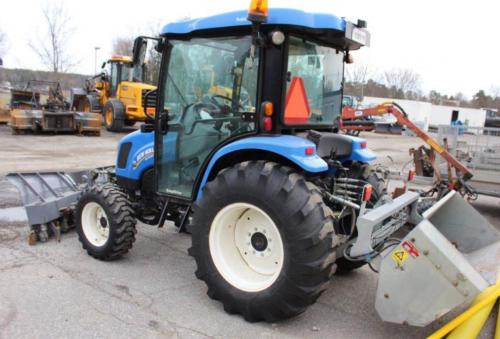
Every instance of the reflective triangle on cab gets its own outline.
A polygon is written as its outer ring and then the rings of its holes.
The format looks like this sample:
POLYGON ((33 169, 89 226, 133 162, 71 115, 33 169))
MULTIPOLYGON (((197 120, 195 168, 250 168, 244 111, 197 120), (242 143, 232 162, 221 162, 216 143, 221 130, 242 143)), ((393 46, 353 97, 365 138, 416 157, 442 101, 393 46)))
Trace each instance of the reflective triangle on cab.
POLYGON ((306 124, 308 120, 310 113, 310 109, 304 84, 302 77, 294 77, 292 80, 291 85, 287 94, 285 106, 285 114, 284 116, 285 124, 306 124))

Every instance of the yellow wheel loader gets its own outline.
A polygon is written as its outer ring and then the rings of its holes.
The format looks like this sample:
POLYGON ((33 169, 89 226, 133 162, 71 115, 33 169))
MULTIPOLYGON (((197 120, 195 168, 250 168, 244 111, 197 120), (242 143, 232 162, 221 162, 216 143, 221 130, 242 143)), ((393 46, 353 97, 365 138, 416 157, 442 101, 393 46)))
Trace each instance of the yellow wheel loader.
MULTIPOLYGON (((146 113, 143 107, 143 101, 146 93, 157 88, 157 87, 143 83, 145 71, 144 65, 134 68, 131 57, 117 55, 113 55, 102 67, 103 71, 99 74, 87 80, 84 88, 73 88, 71 92, 71 106, 73 110, 88 112, 102 113, 103 119, 103 123, 107 130, 117 132, 121 131, 126 126, 132 126, 139 121, 146 121, 146 118, 154 116, 155 110, 151 108, 146 113)), ((149 96, 147 100, 155 100, 149 96)))

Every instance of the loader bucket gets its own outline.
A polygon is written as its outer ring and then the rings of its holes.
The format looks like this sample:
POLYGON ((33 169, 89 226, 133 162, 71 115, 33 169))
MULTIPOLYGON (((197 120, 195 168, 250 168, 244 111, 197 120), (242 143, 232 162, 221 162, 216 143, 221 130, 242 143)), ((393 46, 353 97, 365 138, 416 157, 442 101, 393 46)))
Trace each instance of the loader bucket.
POLYGON ((399 244, 383 257, 380 268, 376 299, 376 309, 383 321, 418 326, 425 326, 456 308, 471 301, 479 293, 490 285, 495 283, 500 263, 500 233, 456 192, 452 191, 423 214, 424 218, 399 244))

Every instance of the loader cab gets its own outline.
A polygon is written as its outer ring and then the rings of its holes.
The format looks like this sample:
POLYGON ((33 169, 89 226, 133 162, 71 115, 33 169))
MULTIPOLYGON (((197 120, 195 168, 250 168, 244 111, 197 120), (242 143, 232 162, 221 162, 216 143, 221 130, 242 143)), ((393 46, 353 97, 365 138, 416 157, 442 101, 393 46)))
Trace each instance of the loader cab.
POLYGON ((161 41, 162 64, 159 81, 155 135, 155 165, 157 190, 159 194, 182 200, 191 201, 197 197, 197 189, 215 152, 237 140, 259 136, 294 135, 307 130, 332 131, 339 116, 342 104, 344 62, 351 59, 349 52, 369 44, 369 34, 362 25, 356 25, 330 14, 314 14, 292 9, 271 9, 268 16, 249 16, 245 10, 207 18, 166 25, 162 30, 161 41), (302 26, 304 22, 316 23, 308 27, 302 26))
POLYGON ((108 60, 104 67, 107 67, 107 71, 109 78, 108 97, 115 97, 116 95, 119 84, 123 81, 143 82, 143 71, 139 72, 135 71, 135 68, 133 67, 132 58, 127 56, 113 55, 110 60, 108 60))

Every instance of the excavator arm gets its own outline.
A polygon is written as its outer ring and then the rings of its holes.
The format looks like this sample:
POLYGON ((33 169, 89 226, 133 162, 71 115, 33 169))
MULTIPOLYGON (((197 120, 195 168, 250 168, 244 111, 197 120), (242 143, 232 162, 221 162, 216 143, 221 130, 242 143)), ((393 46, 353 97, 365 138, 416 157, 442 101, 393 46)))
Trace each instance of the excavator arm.
POLYGON ((457 170, 461 174, 464 181, 468 180, 473 177, 471 171, 464 165, 444 147, 440 146, 438 142, 427 133, 412 122, 408 117, 403 108, 396 103, 392 102, 385 102, 373 107, 362 109, 355 109, 351 107, 344 107, 342 111, 342 117, 340 125, 340 129, 346 128, 351 129, 355 127, 358 122, 362 125, 362 119, 377 116, 381 116, 386 114, 390 114, 396 118, 398 123, 412 131, 437 153, 446 160, 449 165, 457 170))

